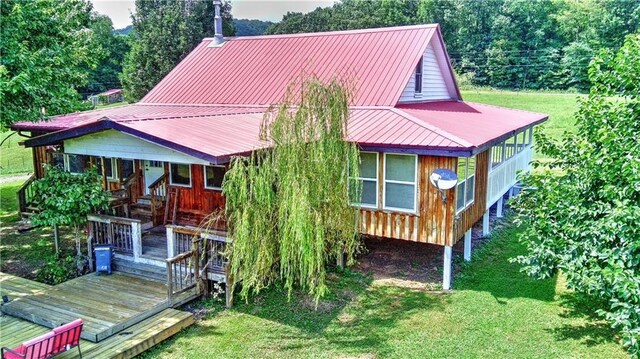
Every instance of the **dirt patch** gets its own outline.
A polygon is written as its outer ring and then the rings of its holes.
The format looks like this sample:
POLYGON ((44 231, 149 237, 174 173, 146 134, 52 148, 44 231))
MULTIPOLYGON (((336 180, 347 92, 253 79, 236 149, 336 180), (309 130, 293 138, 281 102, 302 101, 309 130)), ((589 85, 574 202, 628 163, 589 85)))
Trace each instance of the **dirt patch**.
MULTIPOLYGON (((387 285, 419 290, 437 291, 442 289, 443 259, 444 246, 376 237, 365 237, 364 242, 366 251, 357 258, 358 264, 354 267, 357 272, 373 275, 374 285, 387 285)), ((472 227, 472 252, 488 240, 482 233, 482 220, 480 220, 472 227)), ((495 205, 490 211, 490 227, 493 231, 504 225, 504 219, 496 217, 495 205)), ((459 240, 453 248, 454 263, 462 261, 464 246, 464 240, 459 240)), ((454 264, 454 277, 460 268, 454 264)))

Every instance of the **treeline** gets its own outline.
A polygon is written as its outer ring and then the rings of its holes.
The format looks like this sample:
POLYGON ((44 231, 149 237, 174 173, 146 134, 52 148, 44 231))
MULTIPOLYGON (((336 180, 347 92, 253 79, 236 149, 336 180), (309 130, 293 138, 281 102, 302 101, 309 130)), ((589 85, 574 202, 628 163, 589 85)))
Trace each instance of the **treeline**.
POLYGON ((473 84, 503 88, 530 89, 576 89, 582 91, 588 89, 587 66, 594 55, 604 48, 618 50, 627 34, 638 32, 640 28, 640 0, 389 0, 344 0, 329 8, 319 8, 307 14, 287 13, 280 22, 267 29, 268 34, 279 34, 353 29, 431 23, 439 23, 454 67, 464 80, 473 84))

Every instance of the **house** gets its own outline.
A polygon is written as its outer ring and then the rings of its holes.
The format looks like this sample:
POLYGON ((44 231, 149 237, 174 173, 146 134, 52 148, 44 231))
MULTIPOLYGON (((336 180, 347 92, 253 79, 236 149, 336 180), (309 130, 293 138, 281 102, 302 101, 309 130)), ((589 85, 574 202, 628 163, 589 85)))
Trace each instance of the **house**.
POLYGON ((122 102, 124 101, 123 90, 121 89, 110 89, 110 90, 97 94, 98 95, 89 96, 88 99, 92 104, 93 106, 104 105, 115 103, 122 102))
MULTIPOLYGON (((451 288, 452 246, 464 239, 464 258, 470 260, 472 225, 481 220, 487 232, 489 208, 497 204, 501 212, 503 196, 515 185, 517 171, 529 171, 532 156, 533 128, 547 119, 547 115, 467 102, 462 100, 438 24, 374 29, 222 39, 221 35, 205 39, 137 104, 56 116, 48 122, 15 124, 12 129, 30 134, 24 145, 33 148, 35 177, 43 176, 43 163, 58 163, 73 173, 95 164, 102 170, 105 187, 120 195, 119 217, 90 216, 90 243, 114 242, 120 258, 150 266, 165 266, 165 259, 185 251, 191 245, 186 236, 198 233, 203 238, 215 238, 214 246, 226 243, 224 224, 205 234, 194 228, 207 214, 225 207, 221 190, 223 177, 232 156, 243 156, 269 145, 259 140, 260 123, 268 107, 282 99, 289 83, 302 74, 312 74, 325 81, 338 76, 354 83, 347 138, 361 148, 362 200, 359 204, 362 234, 443 246, 444 267, 443 288, 451 288), (451 190, 441 191, 430 182, 430 175, 439 168, 457 172, 457 183, 451 190)), ((23 211, 28 205, 28 183, 22 191, 23 211)), ((219 272, 224 260, 213 255, 219 272)))

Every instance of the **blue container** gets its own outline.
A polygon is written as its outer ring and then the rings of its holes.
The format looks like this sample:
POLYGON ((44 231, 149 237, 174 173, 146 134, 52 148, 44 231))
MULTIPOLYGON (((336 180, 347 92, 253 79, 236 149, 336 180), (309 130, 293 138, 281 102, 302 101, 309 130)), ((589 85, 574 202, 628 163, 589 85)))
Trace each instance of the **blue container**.
POLYGON ((105 273, 112 274, 112 257, 113 249, 112 245, 96 245, 94 248, 96 264, 96 274, 105 273))

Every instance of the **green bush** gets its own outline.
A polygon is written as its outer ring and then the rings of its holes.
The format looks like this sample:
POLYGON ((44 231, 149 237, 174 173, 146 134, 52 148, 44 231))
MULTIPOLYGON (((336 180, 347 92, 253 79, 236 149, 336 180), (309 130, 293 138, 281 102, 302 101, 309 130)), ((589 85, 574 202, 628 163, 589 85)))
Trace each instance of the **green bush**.
POLYGON ((549 277, 559 270, 565 272, 569 288, 608 303, 597 312, 621 332, 625 347, 634 355, 640 355, 640 83, 640 33, 629 37, 617 55, 605 51, 590 64, 589 73, 592 86, 589 96, 580 101, 577 115, 577 133, 566 134, 562 143, 554 143, 543 135, 537 136, 539 147, 546 156, 553 158, 551 170, 525 178, 525 184, 538 190, 527 191, 515 201, 519 220, 524 229, 520 239, 528 248, 528 254, 517 258, 528 274, 541 278, 549 277))
POLYGON ((53 285, 61 283, 78 276, 77 264, 75 259, 72 255, 67 257, 58 259, 54 256, 50 256, 47 260, 46 264, 37 270, 36 277, 38 281, 53 285))

